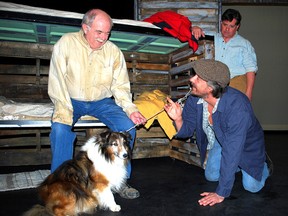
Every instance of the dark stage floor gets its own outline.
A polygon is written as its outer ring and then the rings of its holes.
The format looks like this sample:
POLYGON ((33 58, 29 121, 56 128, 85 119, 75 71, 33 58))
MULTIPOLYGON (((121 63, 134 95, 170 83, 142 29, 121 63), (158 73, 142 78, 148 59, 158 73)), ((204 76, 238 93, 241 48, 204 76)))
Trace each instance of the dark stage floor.
MULTIPOLYGON (((99 211, 94 215, 107 216, 192 216, 219 216, 227 215, 236 216, 241 215, 250 216, 284 216, 288 215, 288 171, 287 167, 288 161, 288 132, 265 132, 267 151, 272 159, 275 167, 273 175, 268 179, 265 187, 259 193, 254 194, 244 191, 241 182, 241 175, 236 175, 236 180, 231 197, 226 199, 220 204, 210 207, 199 206, 197 201, 200 197, 200 193, 206 191, 214 191, 217 184, 208 182, 204 178, 203 170, 200 168, 175 159, 165 158, 138 159, 133 161, 133 176, 130 183, 140 191, 141 195, 139 198, 132 200, 125 200, 116 194, 115 197, 117 203, 121 205, 122 209, 119 213, 115 213, 108 211, 99 211)), ((33 205, 39 202, 35 189, 6 192, 0 192, 0 198, 1 202, 0 215, 7 216, 19 216, 33 205)), ((5 170, 1 168, 3 174, 5 170)))

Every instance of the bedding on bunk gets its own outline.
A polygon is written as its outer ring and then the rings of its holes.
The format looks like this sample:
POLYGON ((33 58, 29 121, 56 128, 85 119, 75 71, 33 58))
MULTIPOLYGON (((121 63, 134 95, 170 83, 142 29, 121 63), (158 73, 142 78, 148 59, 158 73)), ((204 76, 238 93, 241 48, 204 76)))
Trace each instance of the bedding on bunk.
POLYGON ((31 120, 35 119, 50 119, 53 111, 53 103, 24 103, 16 102, 12 100, 10 100, 2 96, 0 96, 0 120, 23 120, 27 119, 31 120))
MULTIPOLYGON (((138 96, 134 102, 139 110, 148 120, 144 127, 147 129, 149 129, 154 121, 157 119, 161 127, 170 140, 172 139, 176 132, 175 128, 172 121, 164 110, 163 108, 166 102, 167 95, 159 90, 150 91, 144 92, 138 96), (151 115, 154 117, 150 119, 151 115)), ((0 120, 50 120, 53 112, 53 103, 27 103, 17 102, 8 99, 0 95, 0 120)), ((89 119, 89 116, 85 116, 80 119, 89 119)))

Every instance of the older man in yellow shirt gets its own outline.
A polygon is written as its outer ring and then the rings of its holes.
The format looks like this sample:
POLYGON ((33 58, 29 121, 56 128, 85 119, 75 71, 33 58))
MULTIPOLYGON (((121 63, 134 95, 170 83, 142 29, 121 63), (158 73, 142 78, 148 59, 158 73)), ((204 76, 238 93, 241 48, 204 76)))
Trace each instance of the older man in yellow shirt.
MULTIPOLYGON (((54 47, 50 64, 48 88, 48 93, 54 105, 54 112, 52 118, 52 128, 50 136, 52 154, 51 173, 65 161, 71 159, 73 155, 73 146, 76 136, 72 129, 74 125, 81 116, 88 115, 93 116, 97 118, 113 131, 125 131, 137 124, 142 124, 146 122, 145 118, 138 110, 135 104, 132 103, 129 78, 123 53, 117 46, 108 40, 113 23, 111 17, 104 11, 97 9, 92 9, 87 12, 83 18, 80 31, 63 35, 54 47)), ((139 192, 127 184, 119 194, 125 198, 131 199, 139 197, 139 192)), ((136 133, 135 128, 129 131, 133 139, 130 144, 132 149, 136 133)), ((127 169, 128 174, 127 178, 130 178, 131 172, 131 164, 127 169)))

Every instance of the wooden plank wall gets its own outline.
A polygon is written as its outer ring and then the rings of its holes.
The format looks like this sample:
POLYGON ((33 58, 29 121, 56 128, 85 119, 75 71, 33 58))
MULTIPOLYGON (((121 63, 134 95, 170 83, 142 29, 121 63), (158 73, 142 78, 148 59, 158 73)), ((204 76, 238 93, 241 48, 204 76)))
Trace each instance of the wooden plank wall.
POLYGON ((207 32, 213 32, 218 31, 218 27, 219 15, 218 17, 219 5, 218 0, 201 0, 197 1, 177 0, 178 1, 172 0, 135 0, 136 13, 135 15, 137 20, 142 20, 158 12, 168 10, 172 10, 178 13, 188 17, 194 26, 200 26, 207 32))
MULTIPOLYGON (((4 96, 10 99, 23 102, 45 102, 50 101, 47 92, 49 65, 53 45, 47 45, 31 43, 11 42, 0 41, 0 61, 0 96, 4 96)), ((124 52, 131 83, 131 89, 135 97, 144 91, 150 91, 156 89, 156 88, 168 94, 169 94, 168 75, 171 66, 170 63, 170 56, 166 55, 148 54, 145 53, 139 54, 124 52)))

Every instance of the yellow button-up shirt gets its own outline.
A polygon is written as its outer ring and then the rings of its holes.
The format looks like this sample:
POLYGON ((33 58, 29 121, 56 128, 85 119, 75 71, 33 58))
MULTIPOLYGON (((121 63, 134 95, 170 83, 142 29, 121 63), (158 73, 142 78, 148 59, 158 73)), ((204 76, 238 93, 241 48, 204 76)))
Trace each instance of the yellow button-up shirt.
POLYGON ((52 117, 52 121, 72 125, 73 109, 70 98, 82 101, 96 101, 113 96, 117 105, 123 108, 129 117, 132 112, 139 110, 132 102, 132 97, 130 89, 130 83, 124 55, 118 47, 109 40, 100 48, 96 50, 92 50, 84 36, 83 31, 81 30, 78 32, 64 34, 54 46, 49 69, 48 93, 54 105, 54 112, 52 117))

